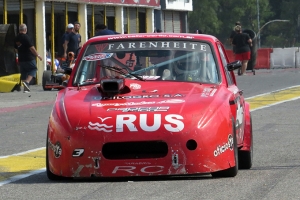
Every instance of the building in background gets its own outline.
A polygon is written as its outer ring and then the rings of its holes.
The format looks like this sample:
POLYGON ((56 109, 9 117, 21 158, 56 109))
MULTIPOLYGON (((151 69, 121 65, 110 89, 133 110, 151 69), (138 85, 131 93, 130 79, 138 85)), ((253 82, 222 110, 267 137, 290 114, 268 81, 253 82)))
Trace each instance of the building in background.
POLYGON ((81 23, 80 33, 82 37, 82 43, 86 42, 90 37, 94 36, 96 24, 102 23, 107 25, 109 29, 114 30, 120 33, 153 33, 155 28, 159 28, 164 32, 187 32, 187 11, 192 11, 192 0, 0 0, 0 21, 4 24, 16 24, 17 28, 22 23, 27 24, 28 30, 28 34, 35 40, 34 43, 39 53, 44 55, 43 61, 38 61, 38 68, 37 83, 41 85, 43 71, 46 69, 46 51, 49 50, 52 56, 52 60, 59 55, 62 50, 61 37, 66 30, 66 25, 78 21, 81 23))
POLYGON ((155 27, 162 30, 162 32, 184 33, 188 32, 188 26, 187 17, 188 11, 193 11, 192 0, 160 0, 161 8, 162 9, 156 10, 155 11, 155 27))

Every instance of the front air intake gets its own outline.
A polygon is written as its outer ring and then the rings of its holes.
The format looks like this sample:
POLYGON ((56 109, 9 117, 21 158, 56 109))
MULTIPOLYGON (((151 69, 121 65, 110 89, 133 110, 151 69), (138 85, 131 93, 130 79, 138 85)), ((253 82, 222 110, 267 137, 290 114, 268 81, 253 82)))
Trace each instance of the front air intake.
POLYGON ((125 86, 125 80, 122 78, 105 78, 100 81, 100 88, 102 92, 106 95, 111 96, 121 93, 125 86))

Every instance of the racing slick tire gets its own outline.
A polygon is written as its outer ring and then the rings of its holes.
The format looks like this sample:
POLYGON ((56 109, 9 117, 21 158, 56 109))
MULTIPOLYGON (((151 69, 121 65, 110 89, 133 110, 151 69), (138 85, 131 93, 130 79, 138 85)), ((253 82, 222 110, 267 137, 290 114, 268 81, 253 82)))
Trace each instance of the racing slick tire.
POLYGON ((43 73, 42 82, 42 86, 44 91, 49 91, 53 88, 47 88, 45 87, 47 83, 48 80, 50 83, 51 79, 52 72, 47 70, 48 71, 44 71, 43 73))
POLYGON ((58 176, 56 175, 51 172, 49 168, 49 164, 48 153, 48 144, 46 147, 46 173, 49 180, 61 180, 64 178, 60 176, 58 176))
POLYGON ((250 169, 252 167, 253 157, 253 140, 252 125, 252 121, 251 112, 250 114, 250 120, 251 128, 250 126, 251 130, 250 132, 251 136, 251 142, 250 151, 247 151, 239 150, 238 153, 239 169, 250 169))
POLYGON ((212 177, 216 178, 227 177, 235 177, 237 175, 239 167, 238 164, 239 163, 238 158, 238 151, 236 135, 236 129, 234 121, 234 119, 232 119, 232 125, 233 133, 232 131, 233 137, 233 147, 235 162, 235 166, 228 168, 228 169, 215 172, 211 173, 212 177))
POLYGON ((69 178, 61 176, 56 175, 51 172, 49 166, 48 150, 49 149, 48 140, 49 136, 48 138, 48 131, 47 129, 47 133, 46 148, 46 173, 49 180, 63 180, 72 179, 70 178, 69 178))

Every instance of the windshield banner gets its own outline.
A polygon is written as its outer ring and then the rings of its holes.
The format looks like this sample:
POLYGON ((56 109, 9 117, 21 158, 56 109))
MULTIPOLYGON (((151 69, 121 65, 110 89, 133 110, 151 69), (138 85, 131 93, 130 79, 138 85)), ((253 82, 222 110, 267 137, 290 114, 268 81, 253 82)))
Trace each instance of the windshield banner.
POLYGON ((194 51, 211 52, 209 45, 204 43, 185 41, 132 41, 128 42, 116 42, 100 44, 96 44, 95 46, 99 53, 100 52, 110 52, 127 51, 148 50, 175 50, 194 51))

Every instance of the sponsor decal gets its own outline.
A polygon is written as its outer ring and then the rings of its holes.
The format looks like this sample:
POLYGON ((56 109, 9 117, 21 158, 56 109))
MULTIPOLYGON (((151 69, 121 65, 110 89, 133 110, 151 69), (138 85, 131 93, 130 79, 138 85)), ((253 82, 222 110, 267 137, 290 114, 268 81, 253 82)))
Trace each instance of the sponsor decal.
POLYGON ((92 104, 92 106, 97 107, 114 106, 136 106, 141 105, 158 104, 166 104, 170 103, 171 104, 184 103, 185 101, 186 100, 176 99, 169 99, 171 100, 166 100, 157 102, 153 101, 149 102, 141 101, 143 102, 133 102, 117 103, 96 103, 92 104))
POLYGON ((141 89, 141 85, 140 84, 132 83, 131 82, 130 87, 131 89, 135 89, 136 90, 141 89))
POLYGON ((161 98, 159 97, 168 98, 176 98, 185 97, 181 94, 177 94, 173 95, 167 94, 162 95, 154 94, 152 95, 143 95, 127 96, 111 96, 113 97, 103 96, 95 97, 92 99, 97 100, 114 100, 129 99, 133 99, 150 98, 161 98))
POLYGON ((213 89, 211 93, 210 92, 210 96, 214 96, 214 95, 217 90, 218 89, 213 89))
POLYGON ((152 114, 154 115, 146 114, 141 114, 137 115, 133 114, 126 114, 122 115, 117 115, 114 123, 111 119, 109 123, 105 123, 103 122, 113 117, 108 117, 104 118, 98 117, 101 121, 101 123, 95 122, 89 122, 88 128, 91 130, 95 130, 101 132, 112 132, 113 130, 116 132, 124 132, 124 129, 133 132, 143 131, 150 132, 158 131, 157 130, 162 127, 167 131, 174 132, 181 132, 184 128, 184 124, 182 120, 185 119, 180 115, 174 114, 170 114, 166 115, 162 120, 162 114, 152 114), (149 126, 149 119, 151 120, 151 124, 149 126))
POLYGON ((50 140, 50 138, 48 138, 48 146, 54 153, 55 158, 59 158, 62 154, 62 150, 60 142, 56 142, 54 145, 50 140))
POLYGON ((239 100, 238 99, 237 104, 236 123, 236 127, 240 127, 241 126, 243 122, 244 116, 243 108, 239 100))
POLYGON ((139 173, 150 174, 155 174, 163 172, 164 166, 147 166, 140 168, 142 169, 137 169, 137 167, 135 166, 117 166, 113 169, 112 174, 115 174, 119 172, 127 172, 129 174, 139 173))
POLYGON ((217 90, 217 89, 208 88, 204 88, 204 90, 202 92, 201 97, 205 97, 214 96, 214 95, 217 90))
POLYGON ((113 56, 113 53, 94 53, 96 54, 92 54, 84 57, 83 60, 90 61, 102 60, 110 58, 113 56))
POLYGON ((75 149, 72 154, 73 157, 79 157, 83 156, 84 152, 84 149, 75 149))
POLYGON ((228 141, 222 145, 218 145, 216 150, 214 150, 214 156, 216 157, 220 155, 226 151, 226 150, 230 149, 232 152, 234 143, 233 138, 234 137, 230 134, 228 137, 228 141))
POLYGON ((169 107, 140 107, 134 108, 135 107, 131 108, 108 108, 107 111, 114 111, 131 112, 158 112, 160 111, 165 112, 169 110, 169 107))
POLYGON ((169 103, 173 103, 171 104, 175 103, 173 104, 180 103, 184 103, 185 101, 186 100, 176 99, 169 99, 171 100, 166 100, 158 102, 158 104, 169 103))
POLYGON ((108 132, 112 132, 112 130, 113 129, 110 129, 114 127, 111 125, 104 124, 103 122, 108 119, 112 118, 113 117, 108 117, 104 118, 98 117, 101 121, 102 123, 95 122, 97 123, 95 123, 89 122, 88 128, 91 130, 94 130, 108 132))
POLYGON ((141 92, 146 93, 148 92, 149 93, 157 93, 158 91, 159 90, 155 90, 149 91, 144 90, 141 92))

